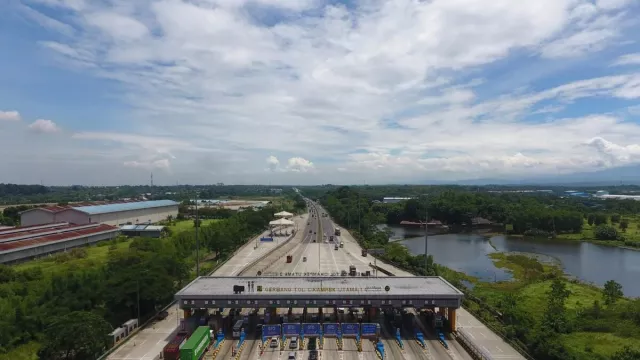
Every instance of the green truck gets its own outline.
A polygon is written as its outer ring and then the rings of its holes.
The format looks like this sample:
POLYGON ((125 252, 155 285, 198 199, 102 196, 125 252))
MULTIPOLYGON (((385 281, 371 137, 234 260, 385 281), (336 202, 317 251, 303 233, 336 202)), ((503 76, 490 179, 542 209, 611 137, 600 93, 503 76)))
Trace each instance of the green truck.
POLYGON ((200 326, 195 330, 186 342, 180 349, 180 360, 199 360, 203 355, 208 347, 210 343, 210 328, 207 326, 200 326))

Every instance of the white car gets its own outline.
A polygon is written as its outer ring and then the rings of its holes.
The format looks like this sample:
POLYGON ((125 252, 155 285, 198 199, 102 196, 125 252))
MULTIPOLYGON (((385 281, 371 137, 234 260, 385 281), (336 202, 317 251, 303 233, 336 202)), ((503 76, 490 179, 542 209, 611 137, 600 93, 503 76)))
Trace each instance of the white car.
POLYGON ((278 338, 274 336, 274 337, 271 338, 270 345, 271 348, 277 348, 278 346, 278 338))

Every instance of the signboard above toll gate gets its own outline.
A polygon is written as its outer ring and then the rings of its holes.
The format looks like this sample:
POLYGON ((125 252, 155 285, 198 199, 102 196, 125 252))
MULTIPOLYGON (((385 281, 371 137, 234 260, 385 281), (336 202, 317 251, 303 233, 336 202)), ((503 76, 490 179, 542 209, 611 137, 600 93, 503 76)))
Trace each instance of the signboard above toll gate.
POLYGON ((368 336, 376 336, 377 334, 377 330, 378 324, 374 323, 363 323, 362 326, 362 332, 361 334, 363 337, 368 336))
POLYGON ((323 332, 325 336, 337 336, 339 332, 340 326, 339 328, 339 324, 335 323, 325 323, 323 326, 323 332))
POLYGON ((318 323, 303 323, 302 326, 303 334, 306 336, 319 336, 321 331, 321 325, 318 323))
POLYGON ((359 324, 357 323, 342 323, 342 332, 343 336, 355 336, 359 334, 359 324))
POLYGON ((361 307, 369 306, 376 307, 402 307, 431 308, 436 307, 459 308, 464 294, 440 277, 389 277, 385 278, 359 277, 199 277, 175 295, 182 309, 201 308, 254 308, 267 307, 271 308, 336 306, 361 307), (233 291, 238 287, 244 287, 243 291, 233 291), (243 285, 251 282, 249 288, 243 285))
POLYGON ((276 336, 280 336, 281 334, 281 326, 282 325, 279 324, 275 325, 264 325, 262 329, 263 333, 263 336, 268 337, 276 336))
POLYGON ((282 323, 283 329, 283 335, 288 336, 295 336, 300 335, 301 329, 301 324, 299 323, 284 323, 283 325, 282 323))

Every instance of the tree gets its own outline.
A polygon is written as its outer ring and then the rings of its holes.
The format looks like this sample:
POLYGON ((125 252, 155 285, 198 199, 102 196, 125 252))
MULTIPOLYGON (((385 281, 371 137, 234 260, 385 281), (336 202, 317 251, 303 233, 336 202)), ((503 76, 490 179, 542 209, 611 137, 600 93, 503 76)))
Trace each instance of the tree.
POLYGON ((588 214, 587 219, 588 225, 592 226, 594 223, 595 219, 595 215, 593 214, 588 214))
POLYGON ((599 214, 595 214, 594 221, 594 223, 596 226, 606 224, 607 222, 607 217, 605 214, 597 213, 599 214))
POLYGON ((614 304, 617 300, 623 296, 622 285, 613 280, 610 280, 605 283, 603 295, 605 304, 610 305, 614 304))
POLYGON ((628 227, 628 220, 624 219, 622 221, 621 219, 620 225, 619 223, 620 228, 623 232, 627 232, 626 231, 628 227))
POLYGON ((596 239, 601 240, 615 240, 619 237, 618 236, 617 230, 613 227, 609 225, 599 225, 595 228, 594 232, 594 235, 596 239))
POLYGON ((569 323, 566 314, 565 303, 571 292, 566 287, 566 283, 560 279, 554 279, 551 285, 551 288, 547 294, 547 307, 543 316, 542 325, 545 328, 557 333, 566 333, 569 329, 569 323))
POLYGON ((79 311, 73 312, 54 318, 45 331, 45 339, 42 347, 38 353, 39 358, 43 359, 58 360, 93 360, 99 357, 110 345, 110 340, 108 334, 112 331, 112 327, 101 317, 92 312, 79 311))
POLYGON ((611 223, 616 223, 620 222, 620 218, 621 218, 620 214, 615 213, 611 215, 610 220, 611 218, 611 223))

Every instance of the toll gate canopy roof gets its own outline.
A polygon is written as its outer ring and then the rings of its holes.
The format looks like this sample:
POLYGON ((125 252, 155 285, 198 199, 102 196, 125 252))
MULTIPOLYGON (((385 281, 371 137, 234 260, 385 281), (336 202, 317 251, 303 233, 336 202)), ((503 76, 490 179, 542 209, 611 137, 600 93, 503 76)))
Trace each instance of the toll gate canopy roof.
POLYGON ((327 306, 348 307, 372 306, 379 307, 391 306, 396 307, 407 306, 420 307, 440 307, 459 308, 463 293, 441 277, 386 277, 382 278, 368 277, 198 277, 175 295, 181 308, 219 308, 284 307, 323 307, 327 306))

